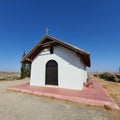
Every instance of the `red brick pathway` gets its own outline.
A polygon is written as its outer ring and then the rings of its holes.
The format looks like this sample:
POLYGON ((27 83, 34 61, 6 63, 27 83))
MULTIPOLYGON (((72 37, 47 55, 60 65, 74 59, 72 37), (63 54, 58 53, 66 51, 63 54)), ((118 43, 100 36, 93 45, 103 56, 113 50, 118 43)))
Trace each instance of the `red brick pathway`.
POLYGON ((60 99, 67 100, 74 102, 81 103, 89 105, 102 106, 107 105, 113 108, 118 109, 120 108, 117 105, 107 93, 102 87, 100 83, 97 81, 92 79, 89 81, 92 81, 93 85, 94 86, 84 87, 84 89, 82 91, 78 90, 65 89, 61 88, 47 87, 42 87, 30 86, 30 84, 28 83, 21 85, 19 85, 8 88, 10 90, 18 91, 32 94, 37 95, 43 96, 52 97, 60 99))

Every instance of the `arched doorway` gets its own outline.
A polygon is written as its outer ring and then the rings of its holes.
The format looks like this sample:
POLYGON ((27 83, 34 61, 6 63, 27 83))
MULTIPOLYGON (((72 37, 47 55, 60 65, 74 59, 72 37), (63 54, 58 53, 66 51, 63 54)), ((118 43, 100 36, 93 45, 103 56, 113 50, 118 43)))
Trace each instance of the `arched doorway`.
POLYGON ((56 61, 52 60, 51 60, 47 62, 46 67, 46 77, 45 84, 50 85, 58 85, 58 63, 56 61))

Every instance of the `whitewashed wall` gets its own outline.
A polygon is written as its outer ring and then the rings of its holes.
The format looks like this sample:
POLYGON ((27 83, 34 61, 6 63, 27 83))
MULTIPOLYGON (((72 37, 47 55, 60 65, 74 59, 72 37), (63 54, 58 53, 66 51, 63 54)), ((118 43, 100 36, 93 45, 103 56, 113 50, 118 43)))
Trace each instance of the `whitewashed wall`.
POLYGON ((31 76, 30 85, 39 86, 44 86, 45 84, 45 75, 46 63, 50 60, 55 60, 58 64, 58 87, 63 88, 73 89, 82 90, 83 86, 83 82, 86 81, 87 76, 87 72, 86 72, 84 64, 83 65, 82 60, 80 63, 80 61, 76 54, 72 51, 68 49, 61 46, 56 46, 58 47, 54 47, 54 54, 50 54, 49 51, 49 49, 45 49, 39 53, 33 61, 32 63, 31 76))

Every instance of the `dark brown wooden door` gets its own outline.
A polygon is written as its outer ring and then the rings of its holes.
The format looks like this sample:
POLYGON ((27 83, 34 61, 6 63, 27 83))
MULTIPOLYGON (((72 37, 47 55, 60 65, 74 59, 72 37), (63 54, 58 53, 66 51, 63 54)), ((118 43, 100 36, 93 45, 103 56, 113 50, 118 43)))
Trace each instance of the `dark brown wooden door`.
POLYGON ((56 61, 52 60, 51 60, 47 62, 46 67, 46 77, 45 84, 50 85, 58 85, 58 65, 56 61))

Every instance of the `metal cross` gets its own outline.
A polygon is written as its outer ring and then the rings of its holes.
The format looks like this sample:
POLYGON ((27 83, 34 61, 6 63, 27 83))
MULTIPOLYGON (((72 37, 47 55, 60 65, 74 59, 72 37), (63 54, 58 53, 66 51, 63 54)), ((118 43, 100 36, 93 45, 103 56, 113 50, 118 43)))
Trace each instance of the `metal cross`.
POLYGON ((48 36, 48 28, 46 28, 46 33, 48 36))

